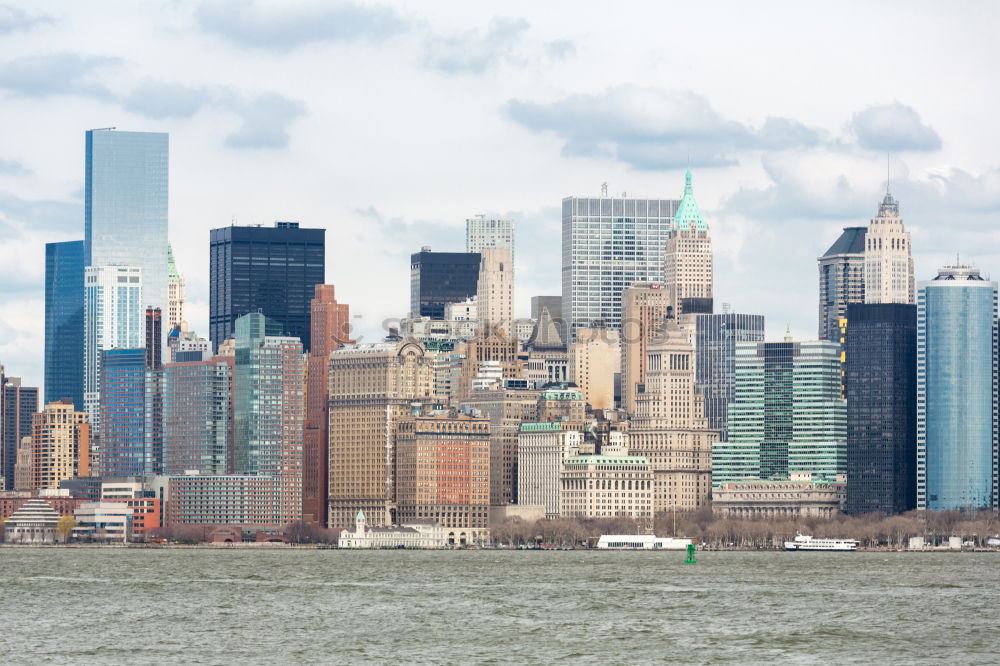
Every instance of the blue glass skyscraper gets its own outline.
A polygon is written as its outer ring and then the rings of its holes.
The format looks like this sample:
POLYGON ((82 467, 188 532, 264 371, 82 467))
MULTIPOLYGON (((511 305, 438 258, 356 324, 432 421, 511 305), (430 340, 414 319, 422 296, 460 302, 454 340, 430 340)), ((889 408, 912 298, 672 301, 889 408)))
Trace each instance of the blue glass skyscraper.
POLYGON ((156 473, 153 451, 148 450, 145 429, 146 366, 144 348, 121 348, 104 351, 101 368, 100 408, 101 412, 100 465, 101 477, 141 476, 156 473))
POLYGON ((919 283, 917 297, 917 507, 933 510, 989 507, 992 499, 993 433, 993 333, 997 310, 997 283, 985 280, 976 268, 968 266, 949 266, 940 269, 936 278, 919 283))
POLYGON ((45 287, 44 400, 45 404, 64 398, 72 398, 76 410, 83 410, 84 372, 84 240, 46 244, 45 287))
POLYGON ((143 284, 141 306, 152 306, 167 310, 167 285, 168 134, 162 133, 91 130, 86 132, 85 194, 85 266, 132 266, 141 268, 143 284))

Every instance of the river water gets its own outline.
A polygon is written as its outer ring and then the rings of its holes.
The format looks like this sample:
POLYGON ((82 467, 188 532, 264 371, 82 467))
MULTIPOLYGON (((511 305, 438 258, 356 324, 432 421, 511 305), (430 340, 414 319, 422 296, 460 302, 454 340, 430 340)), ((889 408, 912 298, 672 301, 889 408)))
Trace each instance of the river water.
POLYGON ((685 565, 680 552, 496 551, 164 550, 1 548, 0 559, 0 660, 4 663, 174 663, 197 664, 252 663, 638 663, 642 662, 727 663, 795 662, 812 664, 946 662, 1000 663, 1000 554, 702 552, 697 565, 685 565))

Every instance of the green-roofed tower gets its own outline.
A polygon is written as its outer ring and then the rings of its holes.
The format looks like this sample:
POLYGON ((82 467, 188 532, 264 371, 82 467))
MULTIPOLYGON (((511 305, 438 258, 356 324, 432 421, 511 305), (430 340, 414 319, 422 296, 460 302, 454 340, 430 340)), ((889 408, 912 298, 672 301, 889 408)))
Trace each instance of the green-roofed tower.
POLYGON ((168 331, 180 325, 184 318, 184 301, 185 281, 183 276, 178 272, 171 245, 167 246, 167 284, 168 306, 168 331))
POLYGON ((708 227, 694 196, 692 182, 692 173, 689 167, 685 175, 685 185, 684 192, 675 217, 675 226, 678 230, 697 231, 708 232, 708 227))
POLYGON ((684 192, 674 219, 673 229, 668 233, 665 252, 664 277, 670 296, 670 301, 679 317, 686 315, 709 314, 713 312, 713 251, 708 226, 694 197, 691 170, 687 169, 685 176, 684 192))

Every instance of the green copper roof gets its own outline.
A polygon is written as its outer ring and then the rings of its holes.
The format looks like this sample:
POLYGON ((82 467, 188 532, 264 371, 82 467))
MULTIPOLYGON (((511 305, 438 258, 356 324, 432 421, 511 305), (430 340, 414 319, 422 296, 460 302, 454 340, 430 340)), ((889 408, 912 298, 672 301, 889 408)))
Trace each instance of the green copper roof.
POLYGON ((560 423, 554 422, 537 422, 535 423, 522 423, 520 427, 520 432, 545 432, 560 431, 562 428, 560 423))
POLYGON ((680 231, 709 231, 705 222, 699 207, 694 197, 692 183, 692 176, 690 168, 688 168, 685 177, 685 186, 684 193, 675 216, 675 228, 680 231))
POLYGON ((172 246, 168 245, 167 268, 167 279, 178 279, 180 276, 177 269, 172 251, 172 246))

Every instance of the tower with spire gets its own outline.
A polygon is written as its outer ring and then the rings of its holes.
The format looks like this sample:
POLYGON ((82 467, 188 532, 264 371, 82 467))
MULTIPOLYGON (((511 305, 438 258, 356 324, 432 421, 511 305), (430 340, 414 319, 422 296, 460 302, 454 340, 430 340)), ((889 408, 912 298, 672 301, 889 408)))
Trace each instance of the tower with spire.
POLYGON ((865 238, 864 265, 864 285, 865 303, 896 303, 913 304, 915 299, 914 267, 912 258, 910 233, 906 231, 899 213, 899 204, 892 195, 887 181, 886 193, 879 207, 877 216, 871 219, 865 238))
POLYGON ((671 302, 678 316, 711 313, 713 309, 713 261, 712 244, 707 225, 694 196, 691 169, 686 170, 684 192, 676 213, 673 226, 667 237, 665 253, 664 278, 671 302))
POLYGON ((183 276, 178 272, 171 245, 167 246, 167 283, 168 305, 168 330, 172 330, 181 325, 184 320, 185 281, 183 276))

